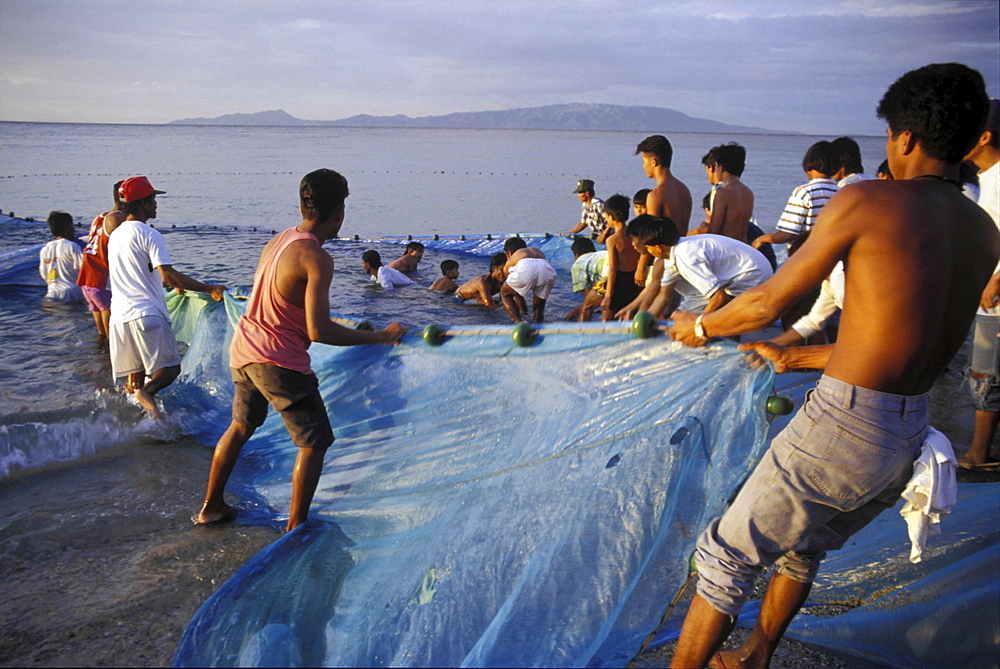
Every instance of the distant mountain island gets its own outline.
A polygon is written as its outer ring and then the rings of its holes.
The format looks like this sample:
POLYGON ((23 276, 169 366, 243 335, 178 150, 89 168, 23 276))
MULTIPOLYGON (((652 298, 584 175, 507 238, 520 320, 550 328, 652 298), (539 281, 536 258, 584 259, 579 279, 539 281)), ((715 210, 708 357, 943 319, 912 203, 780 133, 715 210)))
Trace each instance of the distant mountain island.
POLYGON ((179 125, 290 126, 370 127, 496 129, 579 130, 767 134, 798 134, 755 127, 732 125, 708 119, 692 117, 676 110, 660 107, 573 103, 497 111, 456 113, 412 118, 404 115, 386 116, 358 115, 334 121, 316 121, 299 119, 282 110, 275 110, 244 114, 229 114, 213 118, 189 118, 170 122, 179 125))

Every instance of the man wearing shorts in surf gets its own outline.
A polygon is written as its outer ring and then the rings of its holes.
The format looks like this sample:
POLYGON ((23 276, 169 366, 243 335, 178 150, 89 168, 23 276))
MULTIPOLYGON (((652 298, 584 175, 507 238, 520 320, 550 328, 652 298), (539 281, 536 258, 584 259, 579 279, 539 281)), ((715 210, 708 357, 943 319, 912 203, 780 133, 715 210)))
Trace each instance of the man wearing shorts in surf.
POLYGON ((526 302, 529 290, 532 294, 532 315, 534 322, 541 323, 544 319, 544 308, 555 282, 557 274, 540 249, 527 246, 525 241, 518 237, 512 237, 505 242, 504 251, 507 256, 507 261, 504 267, 505 282, 501 288, 500 295, 505 309, 514 323, 520 323, 523 315, 528 311, 526 302))
POLYGON ((773 322, 803 295, 821 283, 840 260, 846 267, 844 306, 837 344, 789 349, 761 342, 741 345, 773 360, 778 372, 795 367, 825 368, 825 373, 789 425, 774 441, 723 516, 711 522, 697 543, 698 591, 688 611, 671 667, 766 667, 782 634, 807 597, 821 560, 887 508, 894 506, 907 483, 928 428, 928 392, 966 337, 982 292, 997 263, 1000 235, 989 216, 962 193, 958 166, 975 141, 986 116, 987 102, 982 75, 961 64, 934 64, 907 73, 890 87, 877 108, 888 125, 887 153, 894 181, 861 181, 835 194, 820 214, 808 239, 769 281, 746 292, 721 309, 702 317, 678 311, 670 336, 691 346, 705 345, 709 338, 757 331, 773 322), (761 568, 775 565, 754 630, 740 649, 713 655, 731 630, 761 568))
POLYGON ((312 342, 341 346, 396 343, 407 329, 395 322, 380 332, 349 329, 330 320, 329 290, 334 267, 333 259, 320 245, 337 235, 343 223, 348 186, 346 179, 334 170, 320 169, 304 176, 299 187, 301 223, 280 233, 266 245, 261 255, 246 312, 237 323, 229 352, 231 372, 235 385, 231 424, 215 447, 203 508, 191 519, 196 525, 223 522, 234 518, 237 510, 224 502, 224 489, 242 448, 265 419, 269 404, 279 411, 293 442, 299 448, 292 476, 292 498, 286 532, 305 522, 321 473, 326 450, 335 441, 324 401, 320 394, 317 379, 310 367, 309 347, 312 342))
POLYGON ((108 240, 109 285, 112 291, 109 342, 114 378, 127 377, 126 390, 134 395, 142 407, 154 418, 163 419, 153 396, 174 382, 180 372, 180 358, 168 315, 163 288, 164 284, 181 289, 207 293, 216 301, 222 301, 226 285, 204 284, 174 269, 162 235, 145 222, 156 217, 157 209, 156 195, 164 192, 154 190, 146 176, 136 176, 123 181, 119 189, 119 195, 126 218, 108 240))

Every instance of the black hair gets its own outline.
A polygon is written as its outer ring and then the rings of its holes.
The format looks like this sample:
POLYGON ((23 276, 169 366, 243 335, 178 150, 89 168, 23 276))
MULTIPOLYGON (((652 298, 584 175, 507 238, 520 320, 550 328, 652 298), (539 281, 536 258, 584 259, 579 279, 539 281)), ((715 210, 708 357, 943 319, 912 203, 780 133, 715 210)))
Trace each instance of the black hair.
POLYGON ((113 211, 118 211, 123 210, 123 204, 119 198, 119 189, 122 184, 125 180, 120 180, 114 184, 113 189, 113 200, 115 204, 113 211))
POLYGON ((59 211, 52 211, 47 218, 47 222, 48 228, 53 236, 71 239, 74 237, 73 220, 71 215, 65 212, 59 211))
POLYGON ((989 99, 989 110, 987 118, 981 132, 990 132, 990 136, 989 145, 995 149, 1000 148, 1000 100, 994 99, 989 99))
POLYGON ((989 106, 982 74, 960 63, 930 64, 906 73, 890 86, 877 107, 877 115, 887 121, 892 137, 908 130, 929 157, 949 163, 958 163, 971 150, 980 135, 987 117, 989 106))
POLYGON ((647 197, 651 189, 645 188, 639 190, 634 194, 633 199, 633 205, 637 204, 645 206, 646 201, 647 197))
POLYGON ((155 193, 144 198, 128 202, 120 202, 119 210, 130 216, 139 214, 145 206, 155 198, 155 193))
POLYGON ((446 259, 440 263, 440 268, 443 275, 452 270, 459 268, 459 264, 457 261, 450 259, 446 259))
POLYGON ((889 163, 887 159, 882 161, 882 162, 877 169, 877 174, 887 174, 892 180, 892 174, 889 167, 889 163))
POLYGON ((672 146, 667 138, 661 135, 654 135, 648 137, 638 144, 635 153, 637 155, 641 153, 648 153, 657 158, 660 164, 664 167, 669 168, 671 164, 673 152, 672 146))
POLYGON ((300 207, 306 220, 317 221, 324 221, 344 206, 344 202, 349 194, 347 179, 335 171, 323 168, 306 174, 301 180, 299 189, 300 207))
POLYGON ((731 141, 730 143, 713 147, 702 159, 702 164, 706 166, 714 166, 718 165, 731 174, 738 177, 741 176, 745 168, 746 154, 746 149, 741 145, 731 141))
POLYGON ((423 251, 426 249, 422 243, 416 241, 412 241, 407 244, 405 251, 423 251))
POLYGON ((627 225, 626 233, 631 237, 637 237, 642 244, 652 246, 661 245, 671 247, 676 245, 680 238, 676 224, 669 217, 657 217, 647 214, 636 217, 627 225))
POLYGON ((702 208, 707 210, 711 210, 711 203, 712 191, 708 191, 702 199, 702 208))
POLYGON ((377 268, 382 266, 382 260, 379 252, 375 250, 367 250, 361 255, 361 260, 373 268, 377 268))
POLYGON ((836 173, 839 169, 835 153, 831 142, 823 140, 816 143, 809 147, 803 158, 802 167, 803 171, 815 171, 828 177, 836 173))
POLYGON ((588 253, 592 253, 596 251, 595 245, 589 237, 579 236, 575 236, 571 245, 571 252, 576 256, 581 256, 588 253))
POLYGON ((510 237, 505 241, 503 249, 505 253, 513 253, 521 249, 526 248, 527 245, 523 238, 517 237, 510 237))
POLYGON ((490 268, 491 270, 496 267, 504 267, 507 261, 506 253, 497 253, 492 255, 490 259, 490 268))
POLYGON ((864 168, 862 162, 861 151, 857 142, 852 137, 844 136, 836 139, 831 142, 837 161, 838 166, 847 170, 851 173, 864 173, 864 168))
POLYGON ((623 223, 628 221, 631 210, 631 203, 628 198, 623 195, 617 193, 607 198, 604 205, 605 211, 608 214, 616 221, 623 223))

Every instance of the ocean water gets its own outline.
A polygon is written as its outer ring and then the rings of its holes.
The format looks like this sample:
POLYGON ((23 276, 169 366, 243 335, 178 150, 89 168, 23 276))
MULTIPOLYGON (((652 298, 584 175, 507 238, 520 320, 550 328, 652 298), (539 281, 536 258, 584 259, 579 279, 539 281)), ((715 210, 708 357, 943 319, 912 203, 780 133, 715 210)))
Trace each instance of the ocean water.
MULTIPOLYGON (((563 232, 579 221, 579 203, 572 191, 578 177, 594 178, 599 197, 649 186, 633 149, 646 133, 543 131, 210 127, 6 123, 0 123, 0 211, 43 219, 52 208, 71 212, 84 236, 92 216, 108 207, 110 186, 121 176, 144 173, 163 191, 155 226, 164 233, 176 267, 196 278, 249 289, 259 253, 271 234, 297 222, 297 186, 302 174, 321 165, 340 170, 349 178, 351 190, 342 238, 326 244, 336 261, 330 301, 335 313, 384 325, 395 320, 418 329, 431 322, 462 325, 508 323, 502 310, 457 304, 451 299, 417 288, 385 293, 371 284, 360 268, 361 252, 377 248, 387 260, 401 254, 400 236, 563 232), (366 240, 392 236, 395 243, 366 240)), ((113 386, 106 354, 94 333, 89 313, 77 305, 43 305, 41 286, 1 286, 0 299, 0 477, 53 462, 69 460, 164 429, 143 420, 136 406, 113 386)), ((710 146, 736 140, 748 147, 746 182, 756 191, 757 218, 765 229, 772 229, 790 191, 804 179, 799 165, 805 149, 820 138, 794 135, 715 135, 670 133, 675 149, 674 170, 697 198, 709 188, 699 159, 710 146)), ((425 287, 439 276, 438 263, 447 257, 460 261, 462 281, 487 271, 487 259, 430 249, 414 278, 425 287)), ((0 251, 37 246, 50 239, 44 224, 3 227, 0 251)), ((561 319, 577 302, 564 271, 547 309, 548 320, 561 319)), ((883 157, 884 139, 864 136, 860 141, 869 172, 883 157)), ((187 416, 169 429, 198 431, 201 418, 187 416)), ((963 411, 944 410, 947 420, 964 423, 963 411)), ((954 396, 959 403, 964 393, 956 376, 954 396)), ((210 416, 205 421, 225 421, 226 417, 210 416)))
MULTIPOLYGON (((160 199, 159 224, 282 228, 297 215, 297 185, 302 175, 321 166, 342 171, 351 187, 344 233, 371 237, 390 235, 475 234, 506 232, 565 232, 580 220, 580 205, 573 192, 578 178, 594 179, 598 198, 618 192, 629 196, 650 185, 633 150, 648 133, 629 132, 172 126, 0 123, 0 127, 0 210, 43 219, 52 208, 67 211, 82 221, 109 207, 111 185, 120 178, 143 173, 168 194, 160 199)), ((697 203, 709 189, 700 158, 714 145, 736 140, 748 149, 747 168, 743 179, 756 193, 756 218, 763 229, 772 230, 792 189, 805 181, 800 162, 808 146, 823 138, 800 135, 731 135, 668 133, 674 148, 673 173, 687 184, 697 203)), ((884 137, 858 137, 868 173, 873 173, 885 156, 884 137)))

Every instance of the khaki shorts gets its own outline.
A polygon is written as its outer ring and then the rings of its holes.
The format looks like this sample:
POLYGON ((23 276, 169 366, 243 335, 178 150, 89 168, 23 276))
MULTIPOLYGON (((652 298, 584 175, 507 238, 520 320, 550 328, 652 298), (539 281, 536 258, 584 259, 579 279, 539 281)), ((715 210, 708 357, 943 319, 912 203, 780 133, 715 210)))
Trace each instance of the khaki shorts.
POLYGON ((326 407, 318 390, 318 380, 314 374, 305 374, 267 363, 251 363, 241 368, 230 368, 235 386, 232 413, 233 420, 256 429, 264 422, 269 404, 279 411, 292 440, 300 448, 310 448, 325 449, 333 443, 334 438, 328 417, 326 407))
POLYGON ((159 369, 180 365, 180 358, 175 337, 168 321, 160 315, 150 315, 123 323, 115 323, 110 326, 109 343, 114 379, 136 373, 151 375, 159 369))

